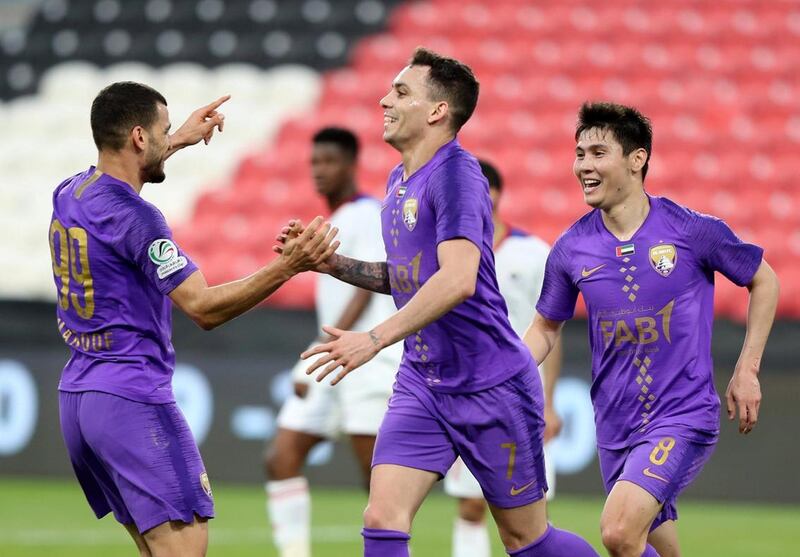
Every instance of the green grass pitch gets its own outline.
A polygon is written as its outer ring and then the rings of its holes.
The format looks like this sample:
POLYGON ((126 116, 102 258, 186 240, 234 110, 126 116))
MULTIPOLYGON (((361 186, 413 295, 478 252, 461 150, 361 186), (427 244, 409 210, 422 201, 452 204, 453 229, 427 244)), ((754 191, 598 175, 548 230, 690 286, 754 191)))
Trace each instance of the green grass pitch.
MULTIPOLYGON (((110 517, 97 521, 91 513, 75 481, 59 480, 19 479, 6 477, 0 479, 0 556, 7 557, 110 557, 137 555, 135 549, 126 532, 110 517)), ((679 506, 681 517, 678 524, 684 554, 688 557, 782 557, 799 554, 800 506, 776 506, 684 501, 679 506)), ((271 544, 265 518, 263 489, 261 485, 216 484, 214 490, 218 518, 211 522, 209 556, 264 557, 277 555, 271 544)), ((361 556, 360 518, 366 497, 358 491, 313 489, 313 557, 361 556)), ((417 557, 449 557, 451 528, 454 512, 453 501, 438 492, 431 495, 418 514, 412 535, 412 556, 417 557)), ((550 506, 551 519, 559 526, 573 530, 585 536, 596 548, 601 549, 598 531, 599 515, 603 503, 600 498, 583 499, 572 496, 559 496, 550 506)), ((493 556, 505 555, 494 533, 493 556)))

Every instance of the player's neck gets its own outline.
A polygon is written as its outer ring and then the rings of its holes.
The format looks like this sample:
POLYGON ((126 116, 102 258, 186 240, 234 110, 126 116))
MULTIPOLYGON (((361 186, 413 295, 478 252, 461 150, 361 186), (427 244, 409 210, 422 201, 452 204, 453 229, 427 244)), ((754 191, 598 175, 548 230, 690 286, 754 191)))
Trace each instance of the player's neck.
POLYGON ((448 132, 430 134, 426 137, 422 137, 417 143, 401 150, 404 170, 403 179, 406 180, 424 165, 431 160, 440 148, 454 139, 454 135, 448 132))
POLYGON ((139 195, 143 186, 140 175, 138 164, 131 164, 122 153, 100 153, 98 157, 98 161, 96 166, 97 170, 114 178, 129 184, 139 195))
POLYGON ((601 210, 602 219, 607 229, 616 237, 621 241, 626 241, 630 239, 643 224, 650 210, 650 202, 648 197, 643 190, 638 190, 619 203, 608 209, 601 210))
POLYGON ((350 185, 337 192, 331 194, 326 197, 328 206, 331 213, 335 211, 345 203, 351 200, 357 194, 357 189, 355 183, 351 183, 350 185))

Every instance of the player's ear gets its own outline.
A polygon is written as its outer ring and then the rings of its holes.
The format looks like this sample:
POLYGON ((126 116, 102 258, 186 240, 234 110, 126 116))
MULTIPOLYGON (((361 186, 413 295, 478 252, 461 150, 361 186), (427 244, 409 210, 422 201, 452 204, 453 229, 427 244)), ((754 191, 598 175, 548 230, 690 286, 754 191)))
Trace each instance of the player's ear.
POLYGON ((449 112, 449 107, 448 103, 444 101, 439 102, 435 103, 429 115, 428 120, 428 124, 434 124, 439 121, 443 120, 449 112))
POLYGON ((640 148, 635 150, 629 155, 629 159, 631 166, 632 172, 638 172, 642 170, 648 159, 648 152, 644 148, 640 148))
POLYGON ((141 126, 134 126, 130 132, 130 137, 134 147, 137 151, 140 150, 145 150, 147 139, 145 129, 141 126))

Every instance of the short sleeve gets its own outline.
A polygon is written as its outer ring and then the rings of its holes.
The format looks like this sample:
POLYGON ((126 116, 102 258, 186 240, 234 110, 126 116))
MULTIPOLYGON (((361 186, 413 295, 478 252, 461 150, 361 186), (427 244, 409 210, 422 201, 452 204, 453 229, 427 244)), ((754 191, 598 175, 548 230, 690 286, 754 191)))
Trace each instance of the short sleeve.
POLYGON ((536 307, 539 314, 548 319, 555 321, 566 321, 573 317, 579 290, 570 277, 566 264, 567 260, 560 239, 553 247, 547 259, 541 293, 536 307))
POLYGON ((173 239, 171 231, 162 213, 152 205, 142 202, 119 210, 111 220, 115 230, 112 239, 115 250, 125 259, 133 263, 162 294, 168 294, 184 281, 190 275, 197 270, 197 266, 182 252, 173 239))
POLYGON ((481 249, 483 242, 483 231, 485 212, 489 207, 488 184, 479 171, 479 167, 472 169, 464 162, 457 159, 443 164, 431 175, 429 185, 429 199, 432 204, 436 217, 436 244, 458 238, 467 239, 481 249))
POLYGON ((744 242, 737 236, 725 222, 712 216, 697 214, 693 226, 693 242, 695 251, 699 259, 709 271, 718 271, 735 284, 739 286, 744 286, 750 284, 761 263, 763 256, 763 249, 756 245, 744 242))

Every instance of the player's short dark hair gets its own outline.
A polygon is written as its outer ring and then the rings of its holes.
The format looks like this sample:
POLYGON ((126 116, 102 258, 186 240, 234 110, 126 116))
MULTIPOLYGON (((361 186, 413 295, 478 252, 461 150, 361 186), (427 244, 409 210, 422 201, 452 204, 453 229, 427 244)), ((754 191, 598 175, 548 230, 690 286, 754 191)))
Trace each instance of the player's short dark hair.
POLYGON ((503 184, 503 180, 501 175, 496 167, 488 161, 481 159, 478 160, 482 173, 487 179, 489 186, 502 192, 503 184))
POLYGON ((314 135, 312 140, 314 144, 325 143, 335 144, 351 157, 352 160, 356 160, 359 152, 360 147, 358 139, 356 135, 348 129, 337 127, 325 127, 320 130, 314 135))
POLYGON ((158 118, 157 104, 167 105, 166 99, 156 90, 146 85, 134 82, 125 81, 111 84, 99 92, 92 103, 90 121, 94 141, 98 149, 118 150, 124 147, 128 134, 133 127, 138 126, 149 128, 158 118))
POLYGON ((473 113, 477 104, 479 93, 479 83, 470 67, 455 59, 442 56, 432 51, 418 46, 409 62, 410 66, 429 66, 428 83, 435 99, 447 101, 450 111, 453 130, 457 133, 469 119, 473 113))
POLYGON ((586 102, 580 107, 574 140, 578 141, 580 134, 589 129, 596 128, 611 131, 622 147, 623 154, 627 155, 637 149, 641 148, 647 151, 647 160, 642 169, 642 180, 646 176, 652 151, 652 128, 650 120, 633 107, 607 102, 586 102))

